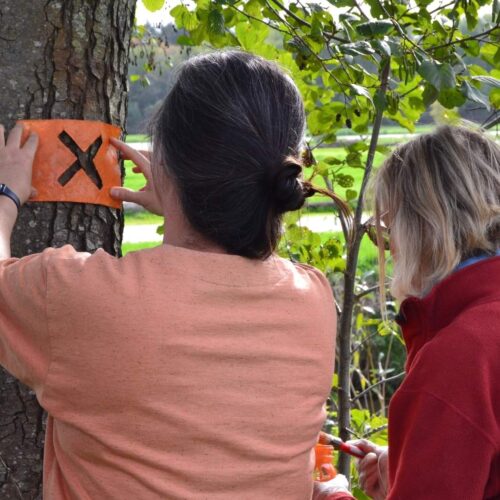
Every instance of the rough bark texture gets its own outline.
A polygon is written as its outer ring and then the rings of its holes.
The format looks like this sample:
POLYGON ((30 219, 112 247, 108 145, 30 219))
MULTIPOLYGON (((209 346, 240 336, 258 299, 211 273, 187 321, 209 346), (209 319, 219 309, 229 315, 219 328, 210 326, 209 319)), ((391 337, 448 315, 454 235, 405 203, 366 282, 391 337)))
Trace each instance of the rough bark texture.
MULTIPOLYGON (((0 0, 0 121, 9 129, 18 119, 63 118, 99 120, 124 127, 126 118, 128 53, 136 0, 0 0)), ((44 424, 43 412, 32 393, 2 370, 0 374, 0 496, 1 500, 41 498, 41 482, 44 424)), ((58 247, 68 243, 83 251, 93 251, 101 247, 113 255, 119 255, 123 222, 122 211, 94 205, 63 203, 29 203, 21 210, 12 240, 13 256, 21 256, 40 251, 49 246, 58 247)))

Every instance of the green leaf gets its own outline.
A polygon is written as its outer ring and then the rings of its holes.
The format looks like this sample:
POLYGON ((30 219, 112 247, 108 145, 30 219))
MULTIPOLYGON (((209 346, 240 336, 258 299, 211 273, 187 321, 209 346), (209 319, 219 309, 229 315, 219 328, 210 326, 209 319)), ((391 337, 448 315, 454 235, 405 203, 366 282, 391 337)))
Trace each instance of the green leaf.
POLYGON ((423 90, 422 96, 423 102, 426 107, 430 106, 438 98, 439 92, 434 86, 430 84, 426 84, 424 87, 424 92, 423 90))
POLYGON ((326 163, 330 165, 340 165, 344 163, 344 161, 334 157, 328 156, 330 157, 326 157, 322 160, 326 163))
POLYGON ((340 51, 341 53, 356 56, 361 56, 373 54, 375 53, 375 51, 368 42, 364 41, 359 41, 354 43, 335 45, 340 51))
POLYGON ((473 57, 477 57, 480 53, 480 45, 478 41, 476 40, 470 40, 463 42, 460 44, 464 50, 466 54, 473 57))
POLYGON ((396 114, 398 112, 399 104, 399 96, 397 93, 393 92, 388 92, 386 95, 388 112, 392 115, 396 114))
POLYGON ((500 79, 495 78, 495 77, 483 75, 477 75, 479 76, 475 76, 471 77, 471 80, 478 81, 486 84, 496 88, 500 88, 500 79))
POLYGON ((344 188, 349 188, 353 187, 354 183, 354 177, 344 174, 337 174, 335 177, 335 182, 340 186, 344 188))
POLYGON ((470 100, 477 103, 481 104, 488 110, 490 110, 490 105, 487 96, 483 94, 478 90, 465 81, 463 81, 461 88, 462 94, 466 96, 470 100))
POLYGON ((174 18, 177 28, 184 28, 189 31, 192 31, 198 27, 200 23, 195 13, 190 11, 183 5, 178 5, 170 11, 170 15, 174 18))
POLYGON ((383 20, 379 21, 371 21, 357 25, 356 30, 359 34, 363 36, 370 37, 376 35, 385 35, 395 27, 391 21, 383 20))
POLYGON ((130 80, 132 83, 137 81, 142 77, 138 74, 133 74, 131 75, 130 76, 130 80))
POLYGON ((454 88, 456 85, 455 73, 451 65, 447 63, 442 64, 435 61, 426 60, 420 64, 417 70, 420 75, 428 82, 439 90, 450 88, 454 88))
POLYGON ((488 71, 480 65, 472 64, 473 65, 468 65, 468 70, 471 76, 485 75, 487 76, 488 75, 488 71))
POLYGON ((144 7, 148 10, 152 12, 158 11, 159 10, 164 6, 165 0, 142 0, 144 7))
POLYGON ((348 202, 357 198, 357 191, 351 189, 347 189, 345 192, 345 195, 348 202))
POLYGON ((223 14, 218 9, 214 9, 209 12, 208 18, 208 29, 210 33, 217 34, 224 34, 224 30, 225 22, 223 14))
POLYGON ((257 48, 262 48, 269 32, 269 28, 263 24, 256 21, 251 20, 238 23, 235 28, 236 35, 242 47, 247 50, 254 52, 258 52, 257 48))
POLYGON ((391 49, 390 44, 383 40, 381 40, 376 39, 371 41, 372 46, 381 56, 386 57, 390 57, 391 55, 391 49))
POLYGON ((496 88, 491 91, 489 95, 489 100, 492 106, 496 109, 500 109, 500 89, 496 88))
POLYGON ((184 46, 193 46, 194 44, 194 43, 193 39, 185 35, 180 35, 177 39, 177 44, 184 46))
POLYGON ((438 102, 448 109, 461 106, 466 102, 466 98, 461 91, 455 88, 445 88, 439 92, 438 98, 438 102))
POLYGON ((373 103, 372 97, 370 93, 367 88, 359 85, 353 84, 349 86, 352 91, 354 95, 357 95, 366 97, 369 101, 373 103))
POLYGON ((346 157, 346 162, 350 167, 357 168, 364 168, 364 165, 362 161, 361 154, 358 152, 350 152, 346 157))

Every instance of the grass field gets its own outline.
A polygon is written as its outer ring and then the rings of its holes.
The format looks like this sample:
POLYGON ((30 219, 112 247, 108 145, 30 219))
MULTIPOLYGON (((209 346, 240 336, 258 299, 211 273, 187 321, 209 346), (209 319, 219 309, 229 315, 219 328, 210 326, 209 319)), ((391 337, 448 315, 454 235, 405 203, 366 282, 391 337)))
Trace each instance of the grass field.
MULTIPOLYGON (((145 185, 144 177, 140 174, 135 174, 132 170, 133 163, 126 160, 125 165, 126 173, 124 186, 131 189, 137 190, 145 185)), ((345 159, 347 152, 342 148, 322 148, 315 151, 315 156, 318 162, 328 157, 334 157, 340 160, 345 159)), ((354 179, 354 185, 348 189, 353 189, 359 191, 364 171, 362 168, 343 168, 341 173, 351 175, 354 179)), ((381 164, 384 158, 382 154, 376 152, 374 163, 375 169, 381 164)), ((334 186, 336 193, 345 198, 346 188, 339 186, 334 186)), ((320 187, 325 187, 325 181, 317 175, 313 182, 320 187)), ((304 171, 305 178, 309 178, 313 172, 313 168, 306 168, 304 171)), ((362 157, 366 162, 366 152, 362 157)))
POLYGON ((159 224, 157 225, 163 224, 163 217, 158 216, 145 211, 136 211, 132 212, 125 212, 125 223, 128 225, 136 225, 155 224, 159 224))
MULTIPOLYGON (((354 185, 350 188, 343 188, 340 186, 334 186, 336 193, 345 198, 345 189, 352 189, 358 192, 364 172, 362 168, 344 168, 341 173, 351 175, 354 179, 354 185)), ((132 163, 126 160, 125 165, 126 170, 125 187, 136 190, 140 189, 145 184, 142 175, 132 173, 132 163)), ((314 151, 316 160, 320 161, 327 157, 334 157, 340 160, 346 159, 347 153, 345 149, 341 147, 333 148, 327 147, 325 148, 319 148, 314 151)), ((407 133, 406 129, 395 125, 390 125, 381 127, 381 134, 403 134, 407 133)), ((126 139, 128 143, 147 142, 149 138, 143 134, 130 134, 126 139)), ((423 133, 432 129, 433 125, 417 125, 417 133, 423 133)), ((375 169, 379 166, 384 158, 382 154, 376 153, 374 163, 375 169)), ((322 178, 316 177, 314 183, 323 188, 325 184, 322 178)), ((352 134, 351 129, 342 129, 338 134, 339 136, 352 134)), ((312 175, 312 167, 304 170, 305 177, 308 178, 312 175)), ((384 144, 388 141, 381 136, 380 140, 380 144, 384 144)), ((366 153, 362 157, 364 163, 366 160, 366 153)), ((389 140, 394 143, 394 138, 389 140)))

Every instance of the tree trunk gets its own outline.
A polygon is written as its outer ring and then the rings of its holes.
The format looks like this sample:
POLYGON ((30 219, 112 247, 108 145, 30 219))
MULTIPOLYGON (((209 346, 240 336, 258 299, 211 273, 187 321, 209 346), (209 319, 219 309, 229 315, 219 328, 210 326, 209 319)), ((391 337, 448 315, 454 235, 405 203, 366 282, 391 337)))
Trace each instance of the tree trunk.
MULTIPOLYGON (((98 120, 124 127, 127 108, 127 82, 128 54, 136 0, 0 0, 0 121, 8 129, 19 119, 43 119, 58 118, 98 120)), ((68 243, 81 251, 94 251, 100 247, 114 255, 120 255, 123 216, 122 211, 101 206, 72 203, 30 203, 22 208, 12 238, 13 256, 22 256, 41 251, 48 246, 59 247, 68 243)), ((41 498, 42 460, 45 419, 33 393, 2 370, 0 374, 0 496, 1 500, 41 498)))

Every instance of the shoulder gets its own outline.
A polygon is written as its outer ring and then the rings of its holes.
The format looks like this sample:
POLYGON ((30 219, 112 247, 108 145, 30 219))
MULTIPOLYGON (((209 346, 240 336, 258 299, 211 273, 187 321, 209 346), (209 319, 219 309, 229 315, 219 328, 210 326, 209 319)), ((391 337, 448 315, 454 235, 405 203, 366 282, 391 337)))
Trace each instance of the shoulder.
POLYGON ((423 391, 432 397, 444 402, 471 421, 482 427, 499 431, 496 423, 500 417, 500 403, 497 396, 500 389, 500 325, 500 304, 495 301, 476 305, 464 311, 443 329, 437 332, 419 351, 401 387, 401 392, 395 400, 402 398, 404 393, 410 394, 423 391))
POLYGON ((296 277, 296 279, 300 279, 311 288, 315 288, 327 298, 333 301, 333 293, 331 285, 326 276, 318 269, 310 265, 303 263, 294 262, 281 258, 279 258, 285 271, 296 277))
POLYGON ((427 358, 441 357, 443 365, 453 365, 465 367, 475 365, 478 361, 488 364, 489 360, 493 361, 500 357, 500 299, 491 299, 471 305, 461 312, 446 326, 435 333, 433 337, 422 349, 422 357, 427 358))

